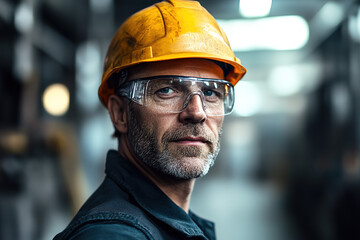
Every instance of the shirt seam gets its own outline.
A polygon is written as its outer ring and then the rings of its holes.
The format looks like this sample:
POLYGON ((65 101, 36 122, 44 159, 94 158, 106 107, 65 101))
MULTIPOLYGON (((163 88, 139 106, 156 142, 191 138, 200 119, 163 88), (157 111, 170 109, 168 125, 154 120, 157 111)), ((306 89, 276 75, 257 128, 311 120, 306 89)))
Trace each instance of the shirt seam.
POLYGON ((68 230, 66 234, 62 237, 65 239, 79 230, 86 225, 95 222, 109 222, 107 223, 119 221, 128 225, 133 226, 142 232, 151 240, 155 240, 150 231, 147 227, 141 224, 136 218, 131 215, 123 213, 102 212, 98 212, 96 213, 80 217, 68 230))

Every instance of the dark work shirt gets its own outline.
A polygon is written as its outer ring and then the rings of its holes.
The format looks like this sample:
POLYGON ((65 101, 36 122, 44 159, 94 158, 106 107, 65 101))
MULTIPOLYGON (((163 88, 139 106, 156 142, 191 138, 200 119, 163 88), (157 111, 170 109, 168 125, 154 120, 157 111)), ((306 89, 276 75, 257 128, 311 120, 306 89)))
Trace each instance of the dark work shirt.
POLYGON ((148 239, 152 239, 157 240, 164 239, 206 239, 215 240, 214 224, 208 221, 198 217, 190 211, 188 214, 170 199, 152 182, 146 177, 134 166, 128 161, 124 159, 114 149, 108 152, 106 163, 106 176, 103 182, 100 186, 82 207, 66 229, 55 237, 54 240, 66 239, 79 240, 112 239, 110 240, 131 239, 137 240, 148 239))

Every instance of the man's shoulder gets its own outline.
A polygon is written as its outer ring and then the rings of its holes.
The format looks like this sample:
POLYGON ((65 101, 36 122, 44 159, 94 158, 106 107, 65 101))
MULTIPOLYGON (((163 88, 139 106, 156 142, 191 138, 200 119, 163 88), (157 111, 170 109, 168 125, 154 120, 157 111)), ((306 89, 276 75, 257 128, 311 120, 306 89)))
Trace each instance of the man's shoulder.
POLYGON ((89 224, 85 226, 75 233, 69 240, 94 240, 103 239, 120 240, 124 239, 133 240, 140 240, 151 239, 143 232, 133 226, 125 224, 114 223, 110 223, 104 224, 89 224))
POLYGON ((155 226, 149 215, 133 200, 131 196, 121 189, 111 185, 116 184, 107 178, 103 183, 87 201, 79 211, 66 229, 55 237, 56 240, 65 239, 85 239, 84 236, 87 236, 91 233, 99 232, 100 233, 109 235, 124 231, 124 234, 128 234, 132 233, 135 236, 147 236, 147 238, 138 238, 141 239, 151 239, 158 234, 155 226))
POLYGON ((111 209, 102 211, 92 210, 79 217, 76 217, 64 231, 55 237, 55 240, 66 239, 72 239, 76 240, 85 239, 152 239, 157 239, 160 234, 154 224, 149 218, 141 209, 134 207, 131 208, 127 207, 125 208, 111 209), (103 236, 100 238, 95 236, 103 236), (118 236, 116 238, 112 236, 118 236))

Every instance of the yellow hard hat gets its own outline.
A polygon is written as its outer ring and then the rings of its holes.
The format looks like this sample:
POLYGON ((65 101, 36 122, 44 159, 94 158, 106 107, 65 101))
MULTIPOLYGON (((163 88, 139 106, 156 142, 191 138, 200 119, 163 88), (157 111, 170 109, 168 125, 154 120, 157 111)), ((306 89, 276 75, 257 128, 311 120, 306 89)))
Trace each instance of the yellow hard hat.
POLYGON ((226 74, 225 79, 235 85, 243 76, 246 72, 239 59, 234 55, 227 38, 225 34, 211 14, 196 1, 176 0, 169 0, 155 4, 136 13, 127 19, 120 27, 113 38, 111 42, 106 55, 102 80, 99 90, 99 98, 106 107, 109 95, 114 94, 114 89, 108 82, 109 77, 115 72, 139 63, 189 58, 199 58, 213 60, 231 65, 230 71, 226 74))

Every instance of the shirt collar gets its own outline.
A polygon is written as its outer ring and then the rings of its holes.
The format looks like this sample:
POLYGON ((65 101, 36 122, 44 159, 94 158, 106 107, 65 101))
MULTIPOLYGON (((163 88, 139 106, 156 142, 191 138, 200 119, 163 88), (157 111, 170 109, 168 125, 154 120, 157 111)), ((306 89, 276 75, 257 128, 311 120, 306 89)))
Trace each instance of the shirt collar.
POLYGON ((204 236, 203 230, 207 235, 214 231, 214 224, 211 222, 201 218, 192 213, 187 214, 183 209, 178 206, 169 198, 150 180, 145 176, 132 164, 127 160, 121 157, 121 156, 116 150, 110 150, 108 153, 106 163, 106 174, 131 195, 133 196, 136 201, 144 210, 169 226, 182 232, 189 236, 204 236))

